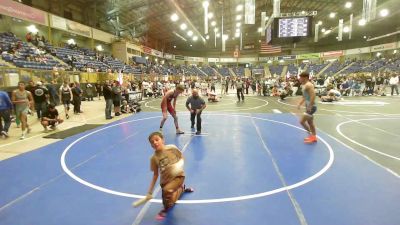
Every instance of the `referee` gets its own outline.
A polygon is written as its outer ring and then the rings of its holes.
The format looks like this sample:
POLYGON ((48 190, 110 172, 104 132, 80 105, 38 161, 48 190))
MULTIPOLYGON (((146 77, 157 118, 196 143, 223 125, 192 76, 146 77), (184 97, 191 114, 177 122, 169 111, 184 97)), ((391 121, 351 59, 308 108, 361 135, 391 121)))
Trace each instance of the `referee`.
POLYGON ((199 96, 198 91, 199 90, 193 89, 192 92, 192 96, 188 97, 187 101, 186 102, 186 108, 190 111, 191 115, 190 120, 191 118, 191 128, 194 128, 195 121, 195 117, 197 119, 196 126, 197 130, 196 135, 202 134, 201 133, 201 114, 203 110, 206 106, 205 101, 199 96), (189 106, 190 104, 190 108, 189 106))

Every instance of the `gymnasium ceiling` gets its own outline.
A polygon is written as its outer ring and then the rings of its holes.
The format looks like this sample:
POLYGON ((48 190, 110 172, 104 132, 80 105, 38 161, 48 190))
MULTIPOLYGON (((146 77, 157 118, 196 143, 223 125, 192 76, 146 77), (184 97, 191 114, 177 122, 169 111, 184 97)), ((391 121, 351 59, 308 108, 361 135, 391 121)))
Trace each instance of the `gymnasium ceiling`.
MULTIPOLYGON (((244 4, 244 0, 209 0, 209 12, 213 12, 213 18, 209 19, 209 39, 205 43, 201 40, 201 36, 205 38, 204 29, 204 10, 202 6, 203 0, 70 0, 64 2, 66 6, 71 5, 78 7, 83 7, 95 12, 90 20, 97 20, 96 23, 101 29, 127 37, 136 37, 150 46, 160 49, 171 49, 175 46, 182 50, 198 49, 207 50, 214 50, 214 28, 210 23, 215 20, 220 33, 222 14, 224 18, 224 33, 230 35, 227 44, 227 50, 232 49, 239 44, 239 38, 233 39, 237 22, 242 22, 241 29, 243 36, 243 44, 257 44, 266 38, 257 31, 261 24, 261 12, 265 11, 269 17, 273 9, 273 0, 256 0, 255 25, 245 25, 243 19, 245 11, 237 12, 237 5, 244 4), (186 34, 190 28, 199 39, 195 42, 186 34), (176 22, 171 21, 172 13, 177 13, 180 19, 176 22), (188 27, 184 32, 180 28, 180 24, 184 22, 188 27), (237 21, 236 16, 242 13, 242 19, 237 21), (183 36, 187 41, 182 40, 178 35, 183 36)), ((313 22, 322 21, 321 28, 332 29, 332 33, 328 35, 320 34, 321 42, 336 42, 338 20, 343 17, 345 24, 349 22, 349 14, 354 13, 353 38, 362 40, 364 36, 373 37, 400 30, 400 7, 399 0, 377 0, 377 19, 363 27, 356 25, 361 18, 362 0, 281 0, 281 13, 318 11, 313 22), (389 9, 389 16, 383 18, 379 17, 379 10, 384 8, 389 9), (353 3, 349 10, 343 6, 349 1, 353 3), (331 12, 335 12, 335 18, 328 17, 331 12)), ((299 44, 313 44, 313 34, 311 38, 298 40, 299 44)), ((217 49, 221 50, 221 39, 217 39, 217 49)), ((347 37, 345 33, 344 40, 347 37)))

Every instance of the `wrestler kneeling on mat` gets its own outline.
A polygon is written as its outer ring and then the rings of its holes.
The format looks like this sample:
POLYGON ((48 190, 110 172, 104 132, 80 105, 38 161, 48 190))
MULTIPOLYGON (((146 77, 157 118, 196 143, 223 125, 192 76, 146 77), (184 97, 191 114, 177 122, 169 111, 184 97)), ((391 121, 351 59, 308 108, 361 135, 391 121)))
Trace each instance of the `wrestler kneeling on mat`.
POLYGON ((154 153, 151 158, 150 163, 150 167, 153 172, 153 178, 151 182, 149 187, 147 197, 152 199, 152 195, 155 184, 160 174, 160 185, 162 189, 162 200, 164 208, 157 214, 157 219, 163 219, 170 208, 172 208, 180 197, 183 192, 191 192, 195 191, 191 188, 185 187, 184 183, 185 177, 184 168, 183 170, 184 160, 183 155, 177 147, 173 145, 165 145, 163 136, 161 132, 154 132, 149 135, 149 141, 154 150, 154 153))

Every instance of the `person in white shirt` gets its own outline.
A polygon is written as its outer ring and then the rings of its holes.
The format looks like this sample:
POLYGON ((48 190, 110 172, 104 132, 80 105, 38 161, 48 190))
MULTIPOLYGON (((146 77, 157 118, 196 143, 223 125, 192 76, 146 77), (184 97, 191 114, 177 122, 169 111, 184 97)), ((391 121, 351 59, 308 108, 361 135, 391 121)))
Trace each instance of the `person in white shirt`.
POLYGON ((395 90, 396 90, 396 94, 399 95, 398 86, 399 81, 399 77, 394 73, 393 73, 389 81, 389 83, 391 86, 391 94, 393 97, 394 91, 395 90))

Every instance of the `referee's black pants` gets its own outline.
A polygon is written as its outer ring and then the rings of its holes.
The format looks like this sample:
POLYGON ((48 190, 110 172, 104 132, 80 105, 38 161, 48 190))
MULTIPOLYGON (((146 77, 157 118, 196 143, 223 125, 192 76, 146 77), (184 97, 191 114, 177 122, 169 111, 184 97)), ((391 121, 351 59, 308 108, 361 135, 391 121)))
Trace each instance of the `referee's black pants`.
POLYGON ((196 114, 196 109, 194 113, 191 113, 191 127, 195 127, 194 126, 196 123, 196 127, 197 131, 201 131, 201 112, 196 114), (198 121, 195 121, 196 120, 198 121))

